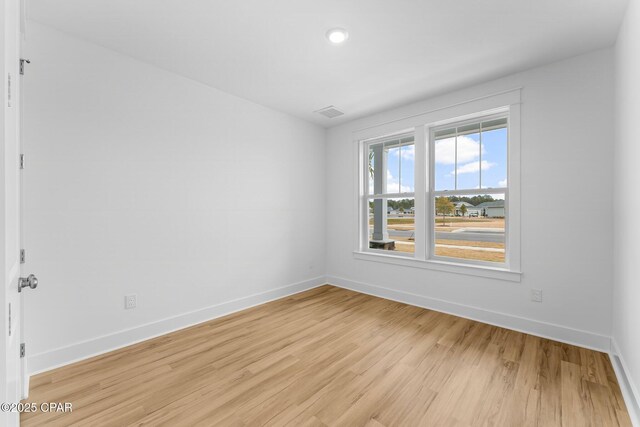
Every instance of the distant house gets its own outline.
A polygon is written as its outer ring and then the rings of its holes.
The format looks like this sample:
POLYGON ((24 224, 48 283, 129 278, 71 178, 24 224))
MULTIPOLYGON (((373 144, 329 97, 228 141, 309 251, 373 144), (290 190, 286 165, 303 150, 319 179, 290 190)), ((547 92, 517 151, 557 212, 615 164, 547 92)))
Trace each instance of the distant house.
POLYGON ((464 216, 461 210, 461 206, 465 205, 467 209, 465 215, 470 216, 477 216, 480 214, 480 210, 470 203, 462 201, 458 201, 460 202, 454 202, 454 208, 455 206, 454 215, 457 216, 464 216))
POLYGON ((480 204, 475 207, 480 210, 480 215, 487 217, 494 218, 505 218, 505 204, 504 200, 496 200, 498 201, 485 202, 480 204))
POLYGON ((407 208, 403 210, 402 208, 396 209, 391 208, 393 207, 387 206, 387 214, 392 215, 411 214, 415 214, 415 207, 407 208))

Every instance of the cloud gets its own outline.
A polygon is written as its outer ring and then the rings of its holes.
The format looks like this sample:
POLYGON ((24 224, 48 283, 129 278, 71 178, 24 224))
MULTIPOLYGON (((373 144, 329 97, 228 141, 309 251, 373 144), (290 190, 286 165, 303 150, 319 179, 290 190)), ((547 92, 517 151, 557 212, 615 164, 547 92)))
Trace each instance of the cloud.
MULTIPOLYGON (((491 168, 497 164, 483 160, 482 162, 477 161, 469 163, 459 166, 457 171, 458 175, 468 173, 475 173, 479 172, 480 168, 480 163, 482 163, 482 171, 487 170, 491 168)), ((453 171, 449 174, 453 176, 453 171)))
MULTIPOLYGON (((457 159, 458 163, 466 163, 478 159, 480 155, 480 143, 467 136, 458 136, 457 141, 457 159)), ((442 139, 435 142, 435 162, 441 164, 455 164, 456 160, 456 143, 455 138, 448 138, 446 139, 442 139)), ((483 154, 485 154, 485 150, 482 146, 483 154)))
POLYGON ((414 192, 414 189, 404 185, 399 185, 398 179, 394 177, 388 169, 387 171, 387 193, 398 193, 398 189, 400 193, 414 192))
POLYGON ((415 156, 415 145, 411 145, 407 146, 403 146, 401 150, 401 157, 406 160, 413 160, 415 156))
POLYGON ((403 160, 413 160, 415 156, 415 145, 407 145, 400 147, 393 147, 389 149, 388 154, 389 158, 396 160, 400 154, 403 160))
POLYGON ((498 184, 499 187, 506 187, 507 185, 507 180, 506 178, 504 179, 499 181, 498 184))

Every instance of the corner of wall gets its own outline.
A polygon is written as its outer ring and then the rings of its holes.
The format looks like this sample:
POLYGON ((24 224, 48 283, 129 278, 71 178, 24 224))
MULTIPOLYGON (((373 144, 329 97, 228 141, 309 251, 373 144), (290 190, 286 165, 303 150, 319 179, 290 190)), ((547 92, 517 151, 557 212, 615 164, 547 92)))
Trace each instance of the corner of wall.
POLYGON ((614 131, 613 206, 625 205, 625 209, 613 209, 614 221, 613 245, 614 265, 612 289, 612 351, 611 358, 629 412, 635 425, 640 426, 640 336, 637 331, 640 320, 640 291, 638 287, 636 259, 640 248, 637 238, 640 234, 640 227, 628 213, 640 210, 640 203, 633 196, 640 178, 636 163, 640 150, 637 148, 635 130, 637 119, 640 112, 640 84, 638 77, 640 66, 640 4, 636 0, 630 0, 614 48, 614 131))

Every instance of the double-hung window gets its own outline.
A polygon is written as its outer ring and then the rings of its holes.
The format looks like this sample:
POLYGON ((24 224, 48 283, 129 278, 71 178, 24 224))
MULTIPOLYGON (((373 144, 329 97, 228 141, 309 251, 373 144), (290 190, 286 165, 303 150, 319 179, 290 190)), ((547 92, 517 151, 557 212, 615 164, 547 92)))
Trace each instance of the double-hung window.
POLYGON ((415 159, 415 146, 413 132, 406 134, 397 135, 390 138, 382 138, 370 141, 366 145, 366 152, 367 196, 366 200, 368 248, 376 250, 386 250, 412 256, 415 252, 415 173, 414 169, 415 159))
POLYGON ((506 232, 508 185, 508 116, 500 114, 467 121, 463 121, 432 128, 430 134, 431 171, 429 204, 432 214, 430 248, 430 258, 488 265, 496 264, 503 265, 506 259, 506 232))
MULTIPOLYGON (((508 106, 491 110, 424 124, 387 136, 358 140, 361 160, 360 233, 358 254, 389 255, 389 259, 419 261, 427 268, 442 268, 443 264, 451 271, 450 266, 475 267, 516 272, 519 268, 518 195, 513 193, 510 176, 519 160, 511 150, 512 139, 519 143, 512 127, 513 112, 508 106)), ((515 118, 515 127, 519 126, 519 118, 515 118)), ((519 157, 519 144, 515 151, 519 157)), ((387 257, 374 257, 380 261, 387 257)))

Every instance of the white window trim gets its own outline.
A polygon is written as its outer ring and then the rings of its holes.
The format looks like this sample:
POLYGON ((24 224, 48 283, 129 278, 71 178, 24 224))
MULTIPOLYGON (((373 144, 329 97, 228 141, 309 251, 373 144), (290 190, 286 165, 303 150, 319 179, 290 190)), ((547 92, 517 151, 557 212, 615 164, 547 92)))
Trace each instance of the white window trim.
MULTIPOLYGON (((356 259, 470 275, 519 282, 521 276, 520 243, 520 111, 521 89, 517 88, 457 104, 436 109, 420 114, 353 132, 354 149, 358 151, 354 158, 358 159, 356 193, 358 220, 359 227, 356 234, 354 255, 356 259), (507 259, 504 265, 478 261, 474 262, 464 261, 457 262, 456 258, 434 257, 429 253, 434 236, 427 224, 431 216, 431 195, 429 181, 433 173, 428 170, 431 146, 430 129, 446 124, 487 116, 496 113, 508 113, 508 191, 505 195, 506 223, 505 246, 507 259), (416 236, 424 236, 415 240, 415 252, 413 256, 401 255, 387 251, 368 248, 368 221, 364 221, 364 215, 368 213, 368 172, 364 166, 364 145, 380 139, 381 135, 389 136, 405 133, 413 128, 414 132, 415 152, 416 159, 424 159, 415 163, 415 218, 416 236)), ((409 195, 399 194, 398 198, 409 195)), ((457 194, 465 191, 456 191, 457 194)))
MULTIPOLYGON (((435 227, 429 227, 427 259, 431 260, 477 266, 494 267, 509 270, 510 261, 509 218, 510 211, 509 206, 509 185, 505 188, 477 189, 441 191, 436 191, 434 187, 434 171, 432 170, 428 176, 429 184, 428 197, 426 210, 427 214, 426 223, 433 224, 436 216, 434 202, 435 197, 449 195, 454 196, 484 194, 504 194, 505 198, 505 263, 499 263, 467 259, 463 261, 456 258, 435 255, 435 227)), ((469 123, 473 123, 500 118, 506 118, 508 133, 510 128, 509 106, 489 112, 480 112, 472 116, 451 122, 435 123, 427 125, 428 138, 427 142, 429 153, 428 166, 432 166, 429 160, 435 158, 435 151, 434 132, 452 125, 459 126, 469 123)), ((509 153, 509 144, 507 144, 507 160, 509 153)), ((507 178, 509 175, 509 167, 507 163, 507 178)))
MULTIPOLYGON (((417 187, 414 182, 414 192, 398 193, 369 194, 369 170, 363 165, 368 161, 367 154, 370 146, 397 139, 413 136, 413 144, 416 145, 416 136, 412 128, 411 129, 388 136, 361 141, 358 145, 361 152, 361 158, 362 163, 360 167, 362 169, 361 176, 363 183, 363 190, 360 194, 359 201, 361 208, 360 215, 368 217, 369 213, 369 200, 374 199, 391 199, 414 198, 414 207, 416 202, 415 200, 417 187)), ((390 252, 385 250, 369 248, 369 226, 368 221, 359 220, 362 229, 359 240, 361 240, 360 246, 368 252, 383 254, 390 252)), ((413 255, 409 253, 404 253, 403 257, 410 258, 416 258, 416 254, 417 248, 415 248, 413 255)), ((422 253, 424 253, 424 240, 420 238, 422 249, 422 253)), ((418 221, 414 213, 414 221, 418 221)), ((416 228, 415 232, 417 236, 418 231, 416 228)), ((416 173, 414 165, 414 175, 416 173)))
POLYGON ((488 278, 516 282, 521 282, 521 272, 500 268, 459 263, 434 260, 421 260, 409 257, 390 254, 389 251, 376 250, 370 251, 353 251, 354 258, 359 260, 383 263, 402 266, 412 268, 417 268, 488 278))

